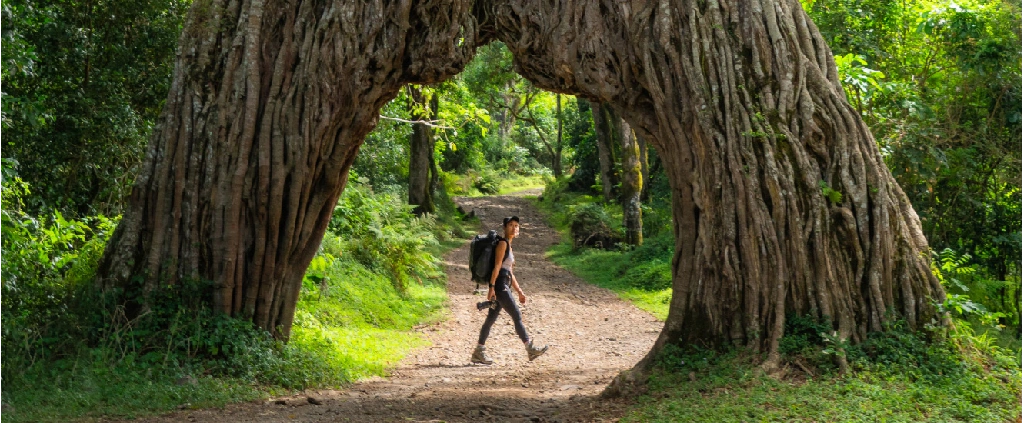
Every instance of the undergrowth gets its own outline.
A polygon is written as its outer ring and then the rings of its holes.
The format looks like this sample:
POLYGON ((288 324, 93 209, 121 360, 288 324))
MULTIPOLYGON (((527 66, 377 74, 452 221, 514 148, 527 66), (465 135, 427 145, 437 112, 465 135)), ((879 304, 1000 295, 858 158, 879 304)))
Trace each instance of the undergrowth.
MULTIPOLYGON (((827 337, 797 330, 784 336, 783 344, 789 346, 781 372, 765 376, 758 367, 760 358, 738 350, 719 351, 669 346, 664 350, 648 382, 649 390, 623 421, 630 422, 714 421, 721 422, 817 422, 826 421, 859 422, 1014 422, 1021 417, 1021 373, 1019 361, 1013 353, 997 346, 972 331, 969 325, 960 325, 948 336, 929 339, 929 333, 914 333, 897 326, 873 335, 868 341, 847 348, 853 372, 840 375, 830 363, 827 337)), ((806 321, 793 324, 809 329, 806 321)))
MULTIPOLYGON (((947 251, 936 256, 936 274, 951 293, 942 305, 954 318, 954 326, 922 332, 910 332, 897 319, 885 331, 872 333, 861 343, 853 345, 833 338, 831 326, 806 316, 787 315, 785 333, 780 342, 782 370, 767 376, 758 367, 764 358, 738 349, 715 350, 669 345, 663 350, 648 382, 648 391, 622 421, 633 422, 810 422, 831 421, 854 422, 996 422, 1019 421, 1021 414, 1021 354, 1018 323, 1010 330, 1004 322, 1020 322, 1019 305, 999 308, 989 293, 1010 285, 978 278, 965 259, 947 251), (845 354, 852 370, 842 375, 835 363, 837 354, 845 354), (999 311, 988 311, 987 304, 999 311)), ((655 214, 651 220, 655 226, 642 247, 602 249, 576 247, 570 234, 575 210, 602 208, 605 212, 591 213, 587 217, 606 215, 607 225, 614 226, 621 215, 595 197, 570 193, 557 183, 550 184, 539 204, 549 222, 563 233, 563 242, 549 249, 548 257, 588 282, 608 289, 663 320, 667 317, 671 295, 671 261, 675 245, 670 231, 658 226, 669 218, 655 214)))
POLYGON ((41 220, 19 212, 16 191, 4 190, 3 231, 3 415, 5 421, 58 421, 86 417, 137 417, 179 408, 209 407, 312 388, 337 387, 369 376, 384 375, 409 351, 428 342, 410 329, 445 316, 445 280, 439 257, 469 235, 458 223, 454 205, 443 196, 437 203, 446 218, 412 216, 397 194, 376 193, 356 177, 342 196, 321 247, 304 278, 290 341, 283 344, 248 322, 213 313, 208 303, 209 281, 196 280, 158 289, 150 312, 128 320, 121 296, 97 294, 91 287, 96 264, 117 219, 66 220, 58 214, 41 220))

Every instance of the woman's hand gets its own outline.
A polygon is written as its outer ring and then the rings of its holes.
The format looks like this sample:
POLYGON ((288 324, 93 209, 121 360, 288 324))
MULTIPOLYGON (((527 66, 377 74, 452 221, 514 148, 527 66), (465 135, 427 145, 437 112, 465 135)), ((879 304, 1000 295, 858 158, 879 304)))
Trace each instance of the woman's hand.
POLYGON ((488 301, 492 301, 496 299, 495 289, 493 285, 491 285, 488 290, 487 299, 488 301))
POLYGON ((526 301, 527 303, 527 298, 524 293, 520 290, 518 293, 520 303, 525 305, 526 301))

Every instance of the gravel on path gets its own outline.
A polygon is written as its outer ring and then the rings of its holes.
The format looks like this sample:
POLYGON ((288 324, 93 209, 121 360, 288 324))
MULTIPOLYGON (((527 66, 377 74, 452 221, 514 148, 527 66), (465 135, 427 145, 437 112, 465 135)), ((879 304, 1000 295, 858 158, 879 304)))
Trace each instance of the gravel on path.
POLYGON ((455 199, 465 211, 473 210, 482 223, 480 233, 499 228, 503 217, 517 214, 521 219, 521 235, 511 244, 516 256, 516 276, 529 300, 521 307, 527 329, 537 345, 550 345, 548 353, 530 363, 523 346, 515 334, 511 319, 503 312, 488 338, 488 354, 495 362, 490 366, 470 364, 470 356, 486 313, 474 307, 484 296, 475 294, 468 270, 468 243, 445 256, 448 279, 450 318, 418 329, 432 345, 411 352, 388 377, 365 380, 341 390, 308 391, 302 394, 262 401, 229 405, 221 409, 181 410, 149 421, 228 422, 258 421, 275 422, 581 422, 618 421, 629 404, 623 399, 602 399, 599 394, 619 372, 630 368, 649 351, 663 325, 653 316, 618 298, 613 292, 590 285, 546 259, 545 250, 559 242, 559 235, 546 224, 533 205, 520 195, 455 199))

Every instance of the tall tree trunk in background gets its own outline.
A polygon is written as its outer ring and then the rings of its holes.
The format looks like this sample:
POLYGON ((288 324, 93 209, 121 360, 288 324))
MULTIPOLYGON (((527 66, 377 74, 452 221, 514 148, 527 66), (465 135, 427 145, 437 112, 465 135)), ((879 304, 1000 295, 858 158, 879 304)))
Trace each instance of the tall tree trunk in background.
POLYGON ((650 173, 649 150, 646 140, 634 132, 640 153, 641 177, 640 201, 649 201, 650 197, 649 191, 650 173))
POLYGON ((152 290, 191 280, 212 280, 212 305, 217 311, 251 320, 280 338, 288 339, 303 273, 317 250, 360 144, 378 120, 378 111, 406 83, 434 83, 459 72, 471 57, 478 40, 472 2, 449 0, 422 2, 321 3, 248 0, 210 0, 194 2, 180 39, 172 86, 129 201, 129 209, 108 243, 96 275, 100 290, 124 289, 132 313, 146 309, 152 290))
POLYGON ((665 326, 650 354, 635 367, 643 372, 666 344, 739 345, 767 353, 766 368, 774 367, 787 313, 812 316, 835 329, 838 340, 864 341, 869 331, 881 331, 886 320, 901 318, 914 330, 944 319, 933 304, 944 299, 944 291, 930 270, 930 254, 917 216, 884 163, 870 131, 845 98, 829 48, 797 0, 722 0, 715 2, 677 1, 616 3, 563 0, 557 3, 505 0, 491 6, 496 36, 512 51, 517 71, 543 89, 580 95, 613 106, 641 136, 654 145, 667 170, 672 192, 676 245, 673 263, 673 295, 665 326))
POLYGON ((642 215, 640 199, 643 183, 642 170, 640 158, 641 154, 637 138, 627 122, 622 121, 620 126, 622 153, 622 191, 623 223, 625 230, 625 242, 631 245, 638 246, 643 244, 642 215))
MULTIPOLYGON (((434 213, 434 208, 430 179, 434 146, 432 127, 425 123, 413 123, 413 131, 409 140, 409 159, 408 204, 416 206, 412 211, 418 216, 427 213, 434 213)), ((411 85, 407 87, 413 104, 411 115, 413 121, 427 121, 431 119, 429 103, 425 101, 420 88, 411 85)))
MULTIPOLYGON (((439 171, 434 148, 435 143, 432 142, 429 152, 430 174, 430 184, 429 188, 431 201, 433 205, 433 197, 434 193, 440 192, 445 189, 440 183, 439 178, 439 171)), ((430 103, 431 121, 438 121, 439 117, 439 96, 436 92, 432 97, 430 103)))
POLYGON ((556 94, 556 106, 557 132, 555 142, 555 153, 553 159, 553 172, 556 179, 562 177, 562 169, 563 133, 563 122, 561 102, 561 94, 556 94))
POLYGON ((618 179, 615 170, 615 160, 613 154, 613 132, 612 123, 617 119, 617 115, 601 102, 590 102, 592 117, 594 122, 595 140, 598 148, 598 152, 600 169, 599 173, 601 178, 603 198, 607 202, 613 201, 616 195, 614 189, 618 183, 618 179))

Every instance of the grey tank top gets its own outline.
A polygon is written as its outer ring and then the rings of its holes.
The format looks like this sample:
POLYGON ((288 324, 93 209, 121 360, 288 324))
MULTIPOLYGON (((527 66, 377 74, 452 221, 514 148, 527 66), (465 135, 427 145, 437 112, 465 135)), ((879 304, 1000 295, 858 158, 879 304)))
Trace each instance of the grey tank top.
POLYGON ((506 243, 507 253, 507 257, 503 260, 501 268, 510 272, 512 271, 512 266, 514 265, 515 261, 514 255, 510 246, 510 244, 506 243))

